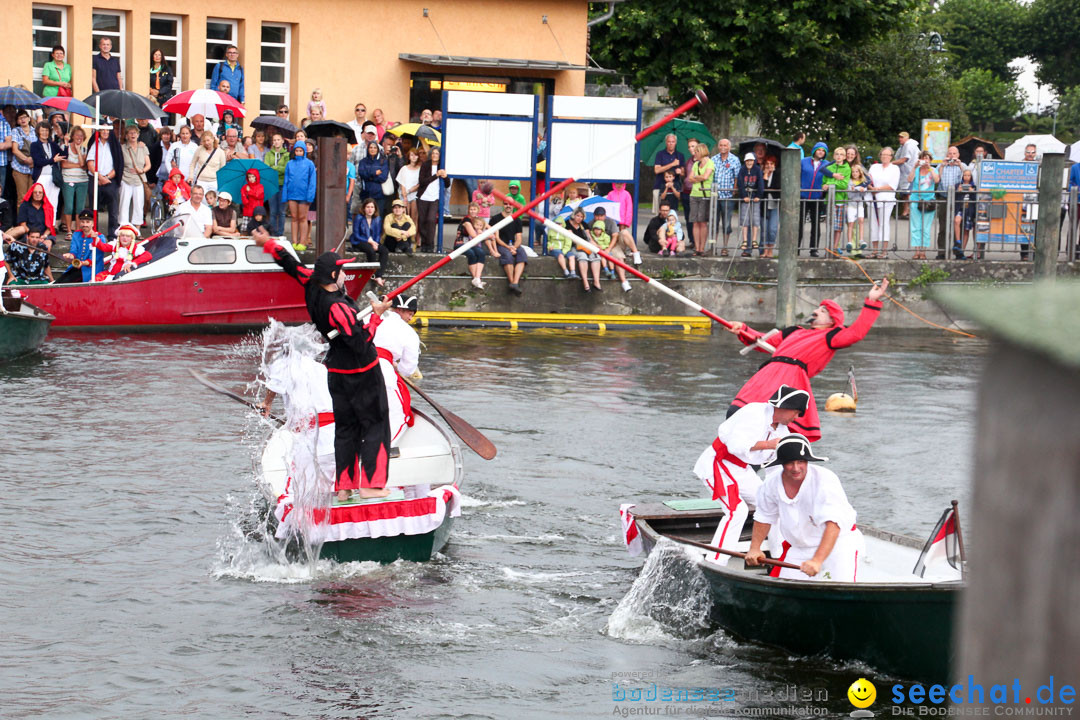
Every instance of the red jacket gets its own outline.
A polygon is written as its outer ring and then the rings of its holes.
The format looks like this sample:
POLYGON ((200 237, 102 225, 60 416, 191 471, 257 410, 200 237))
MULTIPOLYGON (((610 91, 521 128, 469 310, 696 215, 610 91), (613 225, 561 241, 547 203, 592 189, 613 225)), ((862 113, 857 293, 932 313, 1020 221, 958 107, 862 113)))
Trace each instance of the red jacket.
POLYGON ((264 205, 264 187, 257 181, 254 183, 246 183, 242 186, 241 191, 242 215, 245 217, 251 217, 255 207, 264 205))

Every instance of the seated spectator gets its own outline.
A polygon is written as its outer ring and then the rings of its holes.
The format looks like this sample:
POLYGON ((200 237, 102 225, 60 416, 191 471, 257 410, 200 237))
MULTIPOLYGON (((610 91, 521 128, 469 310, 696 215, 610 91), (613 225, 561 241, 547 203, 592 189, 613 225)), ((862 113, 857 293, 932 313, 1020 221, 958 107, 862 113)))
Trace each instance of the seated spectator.
POLYGON ((255 207, 260 206, 265 206, 264 188, 261 184, 258 171, 254 169, 249 169, 246 174, 246 181, 241 190, 241 196, 242 214, 245 219, 251 218, 255 207))
POLYGON ((663 237, 662 244, 663 248, 660 253, 662 256, 673 256, 677 255, 681 234, 681 227, 674 213, 669 213, 668 218, 668 222, 662 226, 663 237))
POLYGON ((217 203, 212 212, 213 217, 212 234, 217 236, 232 237, 239 236, 239 232, 236 212, 232 205, 232 197, 230 193, 223 191, 218 194, 217 203))
POLYGON ((105 236, 94 232, 94 215, 92 210, 84 209, 78 213, 78 230, 72 234, 69 252, 63 254, 64 258, 73 263, 55 282, 59 283, 89 282, 93 277, 104 270, 105 253, 95 251, 93 246, 95 241, 106 242, 105 236), (76 260, 80 266, 74 265, 76 260))
POLYGON ((197 237, 210 238, 213 228, 213 215, 210 206, 203 202, 205 192, 202 186, 197 185, 191 188, 190 200, 184 202, 177 206, 174 216, 184 221, 183 237, 197 237))
POLYGON ((578 279, 579 277, 576 271, 576 257, 572 241, 563 234, 550 231, 547 235, 547 246, 546 255, 555 257, 563 273, 564 279, 578 279))
MULTIPOLYGON (((652 252, 659 253, 667 249, 667 237, 666 228, 669 216, 677 213, 667 201, 661 201, 659 212, 649 223, 645 231, 644 238, 646 245, 652 252)), ((677 223, 678 235, 677 252, 682 253, 685 249, 685 238, 681 225, 677 223)))
POLYGON ((39 227, 48 231, 41 241, 46 250, 51 250, 53 244, 52 240, 55 230, 53 223, 55 212, 47 197, 44 187, 39 183, 34 183, 23 197, 17 211, 15 225, 6 233, 13 238, 18 238, 28 233, 31 227, 39 227))
POLYGON ((163 184, 162 192, 167 201, 170 206, 174 207, 190 199, 191 195, 191 187, 184 179, 182 171, 178 168, 173 168, 170 173, 168 181, 163 184))
MULTIPOLYGON (((460 223, 454 245, 455 249, 461 246, 487 229, 488 225, 487 221, 479 215, 480 209, 478 203, 469 203, 467 216, 460 223)), ((490 245, 492 241, 489 237, 485 242, 470 248, 464 253, 469 272, 472 277, 471 284, 478 289, 483 289, 485 285, 481 278, 487 250, 483 245, 490 245)))
MULTIPOLYGON (((520 287, 520 281, 528 261, 527 255, 522 243, 522 234, 523 228, 520 219, 514 217, 508 224, 500 228, 495 238, 500 265, 507 277, 509 291, 519 296, 523 293, 520 287)), ((512 216, 513 206, 508 202, 503 204, 502 213, 494 215, 491 219, 492 225, 498 225, 504 218, 512 216)))
MULTIPOLYGON (((7 262, 13 277, 12 285, 46 284, 52 282, 53 277, 44 240, 44 228, 40 225, 33 225, 26 229, 22 241, 11 243, 8 251, 7 262)), ((10 241, 14 239, 9 232, 3 234, 4 241, 10 241)))
POLYGON ((406 212, 406 202, 399 198, 393 201, 391 214, 383 219, 383 242, 386 246, 388 252, 398 252, 413 255, 413 239, 417 232, 417 225, 406 212))
POLYGON ((138 266, 152 259, 152 255, 137 243, 139 233, 138 229, 128 223, 118 228, 116 240, 112 243, 106 243, 96 237, 93 242, 93 247, 100 251, 112 254, 107 260, 108 268, 95 276, 96 281, 108 281, 116 279, 128 273, 138 266))
MULTIPOLYGON (((642 261, 630 231, 629 226, 621 222, 617 223, 608 216, 605 208, 601 206, 594 209, 594 221, 602 220, 605 224, 605 232, 613 239, 609 254, 620 260, 625 260, 628 252, 636 265, 640 265, 642 261)), ((625 273, 620 267, 619 272, 623 279, 623 290, 628 289, 628 284, 625 279, 625 273)), ((615 273, 608 267, 606 274, 614 280, 615 273)))
POLYGON ((378 209, 375 199, 367 198, 362 203, 360 212, 354 217, 353 226, 353 232, 350 238, 350 245, 355 252, 362 252, 369 263, 378 260, 380 268, 376 271, 373 282, 380 288, 386 286, 383 278, 389 250, 382 240, 382 221, 378 214, 378 209))
MULTIPOLYGON (((592 269, 597 288, 599 285, 600 261, 599 255, 589 252, 582 246, 575 243, 574 248, 574 256, 581 271, 580 274, 585 292, 591 292, 589 280, 590 263, 593 263, 592 269)), ((566 227, 572 233, 585 240, 592 241, 589 232, 585 225, 585 211, 576 208, 571 214, 566 227)))

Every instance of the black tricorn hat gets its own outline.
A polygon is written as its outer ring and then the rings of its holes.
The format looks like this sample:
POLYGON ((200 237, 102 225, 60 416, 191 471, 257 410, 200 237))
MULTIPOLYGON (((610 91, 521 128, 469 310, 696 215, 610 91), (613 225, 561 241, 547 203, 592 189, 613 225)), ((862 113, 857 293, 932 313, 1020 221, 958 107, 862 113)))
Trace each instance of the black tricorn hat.
POLYGON ((766 468, 794 461, 826 461, 827 457, 818 457, 813 454, 809 442, 805 436, 796 433, 788 435, 781 439, 776 448, 776 459, 762 466, 766 468))
POLYGON ((776 408, 783 409, 799 410, 801 412, 805 412, 809 404, 810 396, 807 391, 799 389, 783 384, 781 384, 770 398, 768 402, 776 408))
POLYGON ((400 294, 394 297, 392 308, 394 309, 409 310, 414 312, 418 310, 418 295, 408 296, 400 294))

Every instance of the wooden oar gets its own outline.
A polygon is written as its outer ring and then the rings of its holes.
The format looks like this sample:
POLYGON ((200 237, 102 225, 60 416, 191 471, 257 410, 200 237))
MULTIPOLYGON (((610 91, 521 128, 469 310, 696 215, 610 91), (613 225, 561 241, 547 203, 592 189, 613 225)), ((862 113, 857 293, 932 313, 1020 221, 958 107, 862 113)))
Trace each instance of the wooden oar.
MULTIPOLYGON (((230 398, 262 414, 262 407, 244 397, 221 386, 212 381, 203 372, 189 368, 189 372, 197 381, 213 391, 230 398)), ((284 424, 284 419, 272 414, 267 414, 265 417, 280 425, 284 424)))
POLYGON ((491 441, 473 426, 435 401, 407 377, 402 376, 406 384, 429 403, 447 423, 451 429, 464 443, 485 460, 492 460, 496 455, 497 449, 491 441))
MULTIPOLYGON (((733 557, 745 559, 746 554, 735 551, 731 551, 695 541, 681 536, 667 535, 668 538, 674 541, 687 544, 714 552, 719 553, 733 557)), ((793 564, 764 557, 761 561, 762 564, 797 570, 801 571, 801 567, 793 564)))

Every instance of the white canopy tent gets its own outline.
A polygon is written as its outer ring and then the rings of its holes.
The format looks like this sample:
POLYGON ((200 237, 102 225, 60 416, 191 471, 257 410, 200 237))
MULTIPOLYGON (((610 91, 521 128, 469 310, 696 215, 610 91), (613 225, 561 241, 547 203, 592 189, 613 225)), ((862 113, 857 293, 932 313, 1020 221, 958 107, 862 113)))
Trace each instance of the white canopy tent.
POLYGON ((1078 141, 1069 147, 1068 159, 1074 163, 1080 163, 1080 141, 1078 141))
POLYGON ((1022 161, 1024 157, 1024 150, 1027 145, 1034 144, 1037 149, 1036 156, 1039 160, 1045 152, 1067 152, 1067 146, 1052 135, 1025 135, 1006 148, 1004 159, 1010 161, 1022 161))

